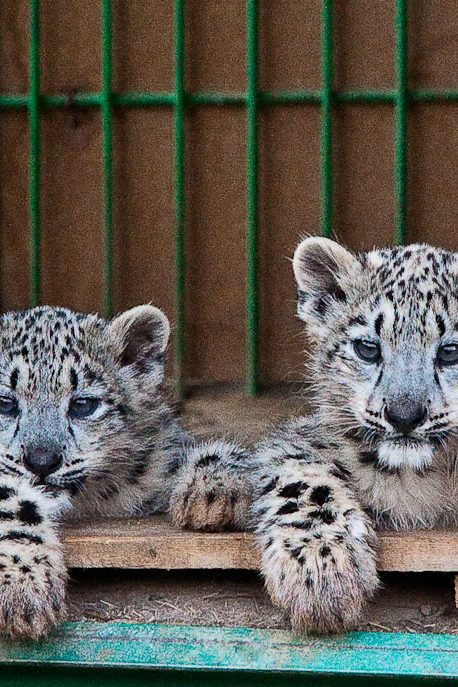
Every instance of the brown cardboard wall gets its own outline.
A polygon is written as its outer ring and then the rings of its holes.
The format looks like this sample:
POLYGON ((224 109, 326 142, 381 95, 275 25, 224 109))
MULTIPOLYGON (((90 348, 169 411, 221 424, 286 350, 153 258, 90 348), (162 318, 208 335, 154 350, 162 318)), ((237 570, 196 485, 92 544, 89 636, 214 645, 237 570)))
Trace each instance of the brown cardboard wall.
MULTIPOLYGON (((199 382, 243 380, 245 352, 245 119, 243 107, 196 107, 189 111, 186 122, 187 274, 187 378, 199 382)), ((289 258, 303 233, 319 231, 319 108, 308 105, 265 107, 260 115, 260 272, 261 378, 267 384, 299 378, 304 341, 294 315, 294 291, 289 258)), ((100 156, 101 145, 100 116, 96 109, 67 109, 42 113, 42 224, 43 300, 85 310, 102 308, 102 216, 100 156)), ((114 303, 117 310, 152 299, 174 319, 173 119, 169 108, 118 110, 114 123, 115 251, 114 303)), ((335 234, 356 249, 390 242, 393 230, 393 111, 389 105, 337 105, 334 110, 335 234)), ((458 105, 415 105, 409 111, 409 239, 434 242, 457 249, 458 105)), ((96 0, 41 0, 42 94, 71 93, 100 89, 100 3, 96 0)), ((173 0, 113 0, 114 42, 114 87, 116 91, 170 91, 173 87, 173 0)), ((245 87, 245 0, 188 0, 186 7, 186 85, 188 91, 242 92, 245 87)), ((320 0, 260 0, 260 86, 266 90, 320 88, 320 0)), ((0 112, 0 297, 3 310, 27 305, 27 165, 28 137, 26 112, 0 112)), ((392 1, 335 0, 335 89, 393 88, 394 13, 392 1)), ((453 0, 417 0, 409 18, 409 84, 415 87, 458 88, 458 4, 453 0)), ((28 1, 2 0, 0 7, 0 93, 27 92, 28 1)))

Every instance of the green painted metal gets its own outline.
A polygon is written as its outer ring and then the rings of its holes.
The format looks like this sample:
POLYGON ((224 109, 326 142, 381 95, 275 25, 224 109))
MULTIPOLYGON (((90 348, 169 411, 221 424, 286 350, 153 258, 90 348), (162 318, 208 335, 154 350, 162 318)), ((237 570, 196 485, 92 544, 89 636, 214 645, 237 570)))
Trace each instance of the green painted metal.
POLYGON ((333 4, 332 0, 323 0, 322 7, 321 67, 322 71, 321 118, 321 141, 320 146, 321 168, 321 233, 325 236, 330 236, 332 232, 333 204, 333 170, 332 147, 332 100, 333 78, 333 31, 332 24, 333 4))
POLYGON ((184 389, 183 388, 185 357, 185 272, 186 268, 185 253, 185 138, 184 123, 186 102, 185 97, 185 0, 174 0, 174 48, 175 62, 174 66, 175 76, 174 109, 174 156, 175 172, 174 181, 175 203, 175 249, 176 271, 176 352, 178 395, 182 397, 184 389))
MULTIPOLYGON (((394 677, 410 685, 450 684, 458 679, 458 637, 449 635, 353 633, 339 637, 300 639, 287 631, 237 628, 200 627, 114 623, 69 623, 60 628, 51 639, 41 643, 7 644, 0 645, 0 679, 2 685, 25 685, 43 684, 39 668, 45 668, 48 676, 53 666, 62 681, 62 668, 67 670, 65 682, 80 684, 77 673, 67 669, 90 670, 97 666, 97 685, 104 685, 104 669, 153 671, 155 684, 235 684, 234 673, 242 676, 242 684, 276 685, 295 684, 346 685, 369 684, 367 678, 375 679, 370 684, 391 684, 394 677), (25 666, 34 666, 25 681, 23 671, 25 666)), ((119 685, 121 675, 124 683, 127 673, 122 671, 116 680, 116 671, 107 673, 119 685)), ((137 674, 135 678, 148 681, 148 673, 137 674)))
POLYGON ((407 0, 395 0, 395 78, 396 92, 394 126, 395 149, 394 172, 395 220, 395 243, 404 245, 406 238, 407 154, 407 107, 408 103, 407 88, 407 0))
POLYGON ((113 310, 113 298, 112 294, 113 276, 113 182, 112 159, 112 21, 111 0, 102 0, 101 8, 102 12, 101 21, 101 62, 102 82, 101 103, 100 101, 102 124, 102 178, 103 200, 103 213, 104 289, 103 298, 104 302, 104 310, 107 317, 111 317, 113 310))
POLYGON ((254 395, 258 392, 259 313, 258 290, 258 0, 247 0, 246 9, 246 28, 247 32, 246 51, 246 69, 247 89, 246 112, 246 247, 247 254, 246 274, 246 390, 249 395, 254 395))
POLYGON ((37 305, 40 301, 41 272, 40 255, 41 234, 40 229, 40 101, 40 24, 39 20, 40 4, 39 0, 31 0, 30 7, 29 71, 29 93, 27 101, 29 114, 29 298, 31 305, 37 305))
POLYGON ((322 85, 320 90, 301 90, 274 92, 260 91, 258 87, 258 9, 256 0, 246 0, 247 53, 247 87, 244 93, 201 92, 189 94, 185 92, 184 0, 174 0, 175 25, 174 34, 175 83, 173 92, 140 92, 112 93, 112 21, 110 0, 101 0, 102 24, 101 37, 102 91, 40 95, 40 79, 39 0, 30 0, 29 94, 0 94, 0 110, 27 109, 29 114, 29 198, 30 220, 29 234, 30 252, 29 286, 31 306, 39 303, 41 278, 40 263, 40 108, 100 107, 102 123, 102 167, 104 270, 104 307, 108 315, 113 311, 113 203, 112 120, 114 107, 169 107, 174 109, 175 219, 176 264, 176 350, 180 394, 184 390, 185 340, 185 115, 186 107, 207 106, 246 107, 247 135, 246 162, 247 246, 246 327, 246 387, 248 394, 256 393, 259 385, 259 340, 258 259, 258 114, 260 106, 293 105, 313 105, 321 107, 321 232, 328 236, 332 230, 333 186, 332 141, 332 103, 390 104, 394 106, 394 157, 395 243, 404 243, 407 235, 407 123, 409 102, 435 103, 444 102, 458 102, 458 90, 409 89, 407 74, 407 24, 408 0, 395 0, 395 88, 391 90, 358 89, 344 92, 333 92, 333 0, 322 0, 322 22, 321 55, 322 85))
MULTIPOLYGON (((160 106, 173 107, 175 103, 175 93, 130 92, 122 94, 112 93, 112 105, 119 107, 155 107, 160 106)), ((302 91, 258 92, 258 103, 264 105, 297 105, 308 104, 320 106, 322 101, 321 91, 302 91)), ((39 100, 41 109, 65 108, 69 106, 82 107, 100 107, 102 100, 101 93, 89 93, 78 92, 70 94, 42 95, 39 100)), ((333 92, 333 100, 338 103, 379 104, 395 104, 398 92, 390 90, 373 91, 372 90, 357 90, 333 92)), ((243 93, 214 93, 202 92, 200 93, 186 94, 185 100, 188 107, 203 106, 246 106, 247 96, 243 93)), ((458 90, 407 89, 405 93, 408 102, 433 103, 458 102, 458 90)), ((0 94, 0 110, 24 110, 28 108, 29 96, 22 94, 0 94)))

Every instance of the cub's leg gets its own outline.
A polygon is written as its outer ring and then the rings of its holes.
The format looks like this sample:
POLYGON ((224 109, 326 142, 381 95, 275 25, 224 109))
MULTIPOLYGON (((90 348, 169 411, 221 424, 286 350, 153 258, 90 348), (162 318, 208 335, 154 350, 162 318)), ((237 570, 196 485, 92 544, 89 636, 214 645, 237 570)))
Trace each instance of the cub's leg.
POLYGON ((324 633, 340 631, 352 627, 359 619, 366 601, 377 590, 378 580, 375 563, 375 536, 371 523, 358 504, 350 485, 350 475, 343 462, 338 459, 339 453, 324 440, 314 444, 290 428, 259 448, 259 456, 264 465, 255 497, 256 530, 262 557, 262 572, 272 600, 289 613, 294 630, 324 633))
POLYGON ((170 512, 174 523, 181 527, 198 530, 215 531, 226 529, 244 529, 249 525, 252 500, 252 460, 247 452, 235 444, 220 440, 192 445, 188 448, 176 476, 176 482, 170 499, 170 512))
POLYGON ((65 611, 65 594, 67 574, 63 559, 62 547, 57 538, 55 519, 69 505, 65 495, 54 497, 31 485, 24 477, 18 478, 0 475, 0 634, 12 639, 36 639, 47 634, 51 628, 63 618, 65 611))

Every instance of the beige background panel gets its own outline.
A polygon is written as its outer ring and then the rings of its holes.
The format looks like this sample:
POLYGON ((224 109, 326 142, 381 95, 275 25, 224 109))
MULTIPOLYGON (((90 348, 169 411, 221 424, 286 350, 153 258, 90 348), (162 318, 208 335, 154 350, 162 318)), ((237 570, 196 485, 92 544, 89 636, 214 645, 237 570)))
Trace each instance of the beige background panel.
POLYGON ((409 239, 419 241, 424 241, 458 250, 458 104, 417 104, 411 108, 410 116, 409 151, 410 156, 409 223, 409 239))
POLYGON ((190 379, 220 381, 239 380, 243 378, 245 323, 244 305, 245 283, 245 206, 244 202, 245 170, 244 111, 237 108, 199 108, 192 111, 188 118, 187 196, 188 200, 187 223, 187 313, 188 369, 190 379))
POLYGON ((340 90, 366 89, 392 89, 394 85, 394 3, 390 0, 336 0, 335 4, 334 26, 335 48, 335 87, 340 90))
POLYGON ((41 170, 43 191, 41 200, 42 216, 42 300, 50 304, 64 304, 72 308, 87 311, 99 310, 102 300, 102 237, 100 179, 100 152, 101 142, 99 113, 95 110, 86 110, 76 115, 68 111, 49 111, 42 115, 42 166, 41 170))
MULTIPOLYGON (((243 107, 200 107, 189 110, 186 121, 187 378, 202 383, 243 381, 245 362, 245 112, 243 107)), ((301 377, 304 339, 294 313, 294 288, 289 260, 301 235, 319 231, 320 206, 319 187, 320 109, 312 105, 263 107, 259 121, 259 217, 261 380, 268 385, 301 377)), ((171 108, 121 109, 113 122, 115 275, 114 300, 116 310, 152 300, 175 319, 174 203, 173 184, 173 114, 171 108)), ((102 308, 102 218, 100 117, 98 111, 69 108, 44 113, 42 119, 42 210, 43 300, 86 310, 102 308)), ((339 105, 334 108, 335 232, 356 250, 391 241, 394 218, 393 183, 393 107, 385 105, 339 105)), ((409 239, 434 242, 457 249, 458 105, 411 105, 409 109, 409 239)), ((167 91, 173 88, 173 0, 113 0, 113 78, 116 91, 167 91)), ((321 0, 260 0, 260 87, 264 90, 320 88, 321 0)), ((245 0, 190 0, 186 4, 186 80, 188 91, 242 92, 245 87, 245 0)), ((97 91, 100 86, 100 4, 90 1, 41 0, 41 40, 42 93, 74 93, 82 90, 97 91)), ((2 309, 25 306, 27 302, 28 239, 27 118, 24 112, 1 112, 0 119, 0 281, 2 309)), ((368 0, 335 0, 335 89, 394 88, 393 3, 368 0)), ((409 83, 416 87, 458 87, 458 4, 453 0, 416 0, 409 18, 409 83)), ((27 91, 28 11, 26 0, 5 0, 0 3, 0 92, 21 94, 27 91)))
POLYGON ((394 220, 393 177, 394 156, 393 151, 394 140, 393 133, 393 107, 384 105, 354 104, 336 107, 334 125, 335 155, 334 174, 335 203, 334 224, 336 233, 339 239, 356 250, 366 250, 378 245, 392 242, 394 220))
POLYGON ((296 245, 305 234, 319 232, 320 203, 319 198, 319 132, 320 122, 319 109, 315 107, 282 106, 264 109, 260 119, 260 142, 261 162, 260 185, 260 221, 259 243, 260 265, 259 273, 260 297, 261 378, 263 382, 297 379, 302 373, 302 367, 304 342, 301 330, 295 316, 295 287, 290 260, 296 245))
POLYGON ((259 37, 260 59, 260 85, 262 90, 319 89, 321 81, 320 64, 321 0, 306 0, 302 2, 291 2, 291 0, 277 0, 273 2, 260 2, 260 33, 259 37))
POLYGON ((415 11, 409 12, 409 78, 411 87, 440 89, 451 88, 458 88, 458 52, 457 48, 458 30, 458 3, 453 0, 415 0, 415 11))
MULTIPOLYGON (((73 3, 66 0, 42 0, 40 13, 41 25, 41 63, 42 93, 71 93, 75 91, 97 91, 100 87, 100 10, 99 3, 92 0, 79 0, 73 3)), ((8 0, 5 4, 14 6, 14 0, 8 0)))
POLYGON ((192 91, 243 92, 245 85, 245 0, 231 0, 224 2, 220 0, 186 0, 186 28, 187 66, 186 83, 187 89, 192 91))
MULTIPOLYGON (((113 0, 113 89, 120 91, 167 91, 173 89, 173 3, 168 0, 113 0)), ((99 3, 92 0, 92 4, 97 8, 99 3)))
POLYGON ((28 236, 27 232, 28 214, 28 187, 27 182, 28 126, 26 113, 0 112, 0 301, 2 310, 24 308, 28 301, 28 236))
POLYGON ((115 309, 120 310, 142 303, 151 301, 165 310, 171 319, 175 317, 174 292, 175 266, 174 261, 174 230, 172 147, 172 112, 168 108, 140 109, 121 108, 114 118, 115 213, 114 218, 115 250, 115 309))

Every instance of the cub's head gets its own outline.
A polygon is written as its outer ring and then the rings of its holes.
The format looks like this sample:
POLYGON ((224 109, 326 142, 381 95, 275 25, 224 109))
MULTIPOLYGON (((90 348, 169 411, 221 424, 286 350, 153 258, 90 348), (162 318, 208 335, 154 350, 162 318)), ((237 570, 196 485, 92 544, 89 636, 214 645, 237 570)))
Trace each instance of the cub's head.
POLYGON ((106 483, 108 489, 115 489, 116 479, 123 477, 135 479, 146 467, 145 457, 154 442, 162 407, 160 388, 163 379, 164 355, 169 335, 169 322, 161 311, 149 305, 131 309, 108 322, 95 315, 78 314, 62 308, 41 307, 18 313, 8 313, 0 317, 0 468, 3 472, 32 474, 38 483, 56 487, 65 487, 76 493, 89 477, 106 483))
POLYGON ((306 324, 313 347, 310 364, 318 405, 333 425, 349 435, 360 437, 380 467, 395 468, 406 466, 421 470, 431 464, 437 450, 449 448, 458 435, 458 255, 425 245, 390 248, 355 255, 329 239, 312 237, 303 241, 296 250, 293 263, 298 289, 298 315, 306 324))

